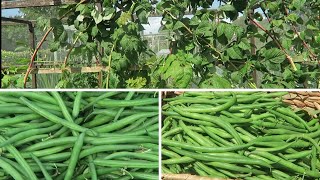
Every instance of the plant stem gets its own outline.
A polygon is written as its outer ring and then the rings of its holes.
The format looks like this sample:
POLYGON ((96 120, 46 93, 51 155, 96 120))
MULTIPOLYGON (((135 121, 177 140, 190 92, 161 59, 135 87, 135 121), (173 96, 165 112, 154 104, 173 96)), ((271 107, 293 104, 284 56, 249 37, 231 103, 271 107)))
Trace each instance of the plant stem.
POLYGON ((111 63, 112 57, 112 53, 115 47, 115 45, 114 43, 111 49, 108 61, 108 66, 109 66, 106 82, 106 89, 110 88, 109 87, 109 82, 111 70, 111 63))
MULTIPOLYGON (((296 27, 291 23, 291 26, 294 31, 294 32, 299 38, 302 42, 304 47, 308 50, 310 54, 310 58, 312 59, 316 59, 316 55, 312 52, 307 43, 303 40, 298 32, 296 27)), ((288 10, 285 5, 283 1, 284 11, 285 9, 285 15, 288 16, 289 14, 288 10)))
POLYGON ((64 67, 68 66, 67 65, 67 61, 71 53, 71 52, 73 49, 80 36, 82 33, 83 32, 80 32, 74 41, 66 56, 64 60, 64 67))
POLYGON ((264 32, 268 34, 269 37, 271 37, 278 47, 282 50, 285 55, 287 59, 291 65, 294 71, 297 71, 297 69, 292 59, 292 58, 286 51, 280 43, 278 39, 277 39, 266 29, 260 24, 254 20, 250 17, 248 17, 251 22, 257 27, 264 31, 264 32))

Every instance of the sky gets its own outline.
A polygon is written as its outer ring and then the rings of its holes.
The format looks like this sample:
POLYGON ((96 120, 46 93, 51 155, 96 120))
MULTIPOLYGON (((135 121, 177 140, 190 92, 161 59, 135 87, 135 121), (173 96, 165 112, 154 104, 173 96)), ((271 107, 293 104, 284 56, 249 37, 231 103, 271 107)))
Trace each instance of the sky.
MULTIPOLYGON (((161 17, 149 17, 148 22, 149 20, 149 24, 145 25, 143 25, 145 29, 144 32, 144 34, 153 34, 158 33, 158 31, 161 26, 160 21, 161 23, 161 17)), ((22 15, 21 14, 19 11, 19 9, 15 8, 17 9, 7 9, 1 10, 1 13, 3 17, 10 17, 18 15, 22 15)), ((216 0, 213 4, 212 8, 217 8, 219 6, 219 2, 217 1, 216 0)))

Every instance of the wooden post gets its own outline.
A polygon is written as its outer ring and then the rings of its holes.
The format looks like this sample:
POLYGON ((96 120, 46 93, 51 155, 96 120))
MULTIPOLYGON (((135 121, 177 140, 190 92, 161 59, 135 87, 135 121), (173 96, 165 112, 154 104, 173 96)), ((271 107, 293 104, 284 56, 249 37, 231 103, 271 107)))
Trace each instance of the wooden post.
MULTIPOLYGON (((97 56, 101 59, 97 59, 99 62, 100 64, 102 61, 102 57, 101 57, 104 53, 104 49, 99 42, 97 42, 97 46, 100 48, 98 48, 100 52, 99 54, 101 55, 97 56)), ((101 88, 102 88, 103 83, 102 72, 101 70, 99 73, 98 71, 98 87, 101 88)), ((99 12, 102 12, 103 11, 101 2, 99 3, 96 4, 96 5, 98 9, 99 12)))
MULTIPOLYGON (((35 49, 35 38, 34 25, 33 23, 29 23, 28 25, 30 34, 29 35, 29 44, 32 51, 36 50, 35 49)), ((32 74, 32 88, 36 89, 37 87, 37 76, 36 74, 32 74)), ((34 63, 32 64, 33 68, 35 67, 34 63)))

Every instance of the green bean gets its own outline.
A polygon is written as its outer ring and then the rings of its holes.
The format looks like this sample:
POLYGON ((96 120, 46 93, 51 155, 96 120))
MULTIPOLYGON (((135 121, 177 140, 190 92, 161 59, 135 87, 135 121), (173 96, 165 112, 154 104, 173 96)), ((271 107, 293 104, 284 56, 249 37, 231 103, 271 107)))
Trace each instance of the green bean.
POLYGON ((140 126, 142 126, 140 125, 148 119, 146 118, 140 118, 140 119, 134 122, 128 126, 121 129, 122 130, 116 131, 119 132, 128 132, 133 130, 140 126))
POLYGON ((307 123, 305 122, 307 121, 305 121, 297 115, 291 111, 287 111, 289 110, 285 108, 277 108, 276 110, 281 113, 291 117, 298 121, 310 132, 311 132, 311 130, 307 123))
POLYGON ((311 150, 304 150, 306 151, 301 151, 296 153, 283 155, 284 158, 288 160, 291 159, 299 159, 307 156, 311 154, 311 150))
POLYGON ((99 166, 113 167, 117 167, 138 168, 158 168, 158 162, 153 162, 138 160, 123 161, 115 160, 96 159, 95 159, 94 162, 95 164, 99 166))
POLYGON ((173 172, 171 172, 171 170, 167 168, 163 165, 161 167, 162 174, 163 173, 173 174, 173 172))
POLYGON ((94 164, 92 155, 91 155, 89 156, 88 157, 89 163, 89 167, 91 174, 91 179, 94 180, 98 180, 97 172, 96 169, 95 164, 94 164))
POLYGON ((285 160, 279 157, 274 155, 267 152, 265 152, 253 151, 252 153, 256 154, 269 159, 285 167, 301 174, 307 174, 308 176, 315 177, 320 177, 320 173, 318 172, 307 170, 295 164, 285 160))
POLYGON ((0 142, 0 147, 3 147, 13 143, 20 140, 24 139, 24 138, 29 136, 30 135, 36 135, 46 133, 57 129, 61 127, 60 126, 59 124, 56 124, 47 128, 36 129, 30 130, 23 132, 17 134, 13 136, 5 141, 1 143, 0 142))
POLYGON ((111 119, 112 121, 114 117, 112 116, 101 114, 100 114, 96 116, 91 120, 90 121, 83 124, 84 127, 91 128, 101 125, 105 124, 111 121, 111 119))
POLYGON ((237 111, 245 109, 252 109, 264 107, 270 107, 270 106, 272 107, 277 105, 281 105, 283 103, 281 102, 268 102, 264 103, 251 104, 245 105, 247 104, 242 104, 237 106, 233 106, 229 108, 229 111, 237 111))
POLYGON ((0 127, 2 127, 12 125, 23 122, 28 121, 29 121, 41 118, 41 116, 36 114, 28 114, 24 115, 18 115, 12 118, 8 119, 0 119, 0 127))
POLYGON ((40 168, 46 180, 52 180, 51 176, 50 175, 45 168, 39 159, 31 153, 31 156, 32 158, 37 164, 40 168))
POLYGON ((225 178, 227 177, 223 174, 210 167, 209 167, 206 165, 200 162, 195 162, 195 166, 196 165, 204 171, 211 177, 220 178, 225 178))
POLYGON ((24 133, 26 131, 33 130, 39 128, 43 129, 48 128, 53 126, 59 128, 59 127, 53 125, 53 123, 49 121, 45 121, 47 122, 35 123, 29 123, 28 126, 21 127, 17 128, 10 128, 6 130, 5 130, 4 134, 7 136, 12 136, 16 135, 20 133, 24 133))
POLYGON ((198 164, 194 164, 194 169, 200 176, 204 177, 208 177, 209 175, 198 166, 196 165, 198 164))
POLYGON ((263 161, 255 159, 247 158, 248 157, 239 158, 237 155, 237 158, 234 158, 230 156, 228 157, 215 156, 211 155, 204 154, 200 154, 187 151, 171 147, 169 147, 169 148, 178 153, 182 155, 190 157, 198 160, 207 161, 223 162, 228 163, 234 163, 245 164, 249 164, 258 165, 266 167, 271 167, 270 165, 263 161))
POLYGON ((116 91, 112 92, 106 92, 101 95, 100 96, 96 98, 84 107, 81 111, 83 111, 88 108, 95 104, 96 103, 100 100, 116 95, 120 93, 121 92, 117 92, 116 91))
POLYGON ((301 129, 294 127, 286 125, 283 125, 279 123, 275 123, 260 121, 254 121, 250 123, 263 127, 276 128, 280 128, 294 131, 302 133, 307 133, 307 130, 303 129, 301 129))
POLYGON ((41 157, 40 158, 39 156, 40 160, 46 161, 50 161, 57 162, 64 161, 70 158, 71 152, 63 152, 61 153, 53 154, 41 157))
POLYGON ((120 107, 137 106, 141 106, 155 104, 159 103, 157 98, 144 98, 146 99, 142 99, 126 100, 113 100, 111 99, 100 101, 97 102, 98 107, 120 107))
POLYGON ((189 144, 179 142, 166 139, 162 139, 162 144, 169 146, 184 148, 190 150, 192 150, 202 152, 224 152, 240 150, 247 148, 253 145, 253 143, 244 144, 240 145, 236 145, 227 147, 207 147, 197 146, 187 145, 189 144))
POLYGON ((158 173, 154 174, 155 173, 150 173, 134 172, 128 172, 135 178, 140 179, 144 180, 142 179, 151 180, 158 180, 158 173))
MULTIPOLYGON (((9 146, 6 146, 6 149, 13 155, 16 160, 25 170, 30 179, 35 180, 37 180, 37 178, 26 161, 21 155, 17 149, 11 145, 7 145, 9 146)), ((4 137, 0 135, 0 141, 3 142, 5 141, 5 138, 4 137)))
POLYGON ((45 92, 22 92, 20 91, 19 93, 13 92, 1 92, 2 95, 8 95, 16 97, 24 97, 36 100, 42 102, 48 103, 50 104, 54 104, 58 105, 57 104, 56 100, 45 92))
POLYGON ((81 103, 82 93, 84 92, 80 91, 78 92, 77 93, 77 94, 74 100, 73 108, 72 112, 72 116, 73 118, 77 118, 79 114, 80 110, 81 103))
POLYGON ((285 179, 289 179, 291 177, 289 175, 278 170, 272 170, 272 174, 273 176, 277 176, 278 178, 281 177, 285 179))
POLYGON ((34 112, 29 108, 24 106, 17 106, 14 108, 13 108, 9 106, 10 107, 1 107, 0 110, 0 114, 8 114, 6 115, 13 114, 30 114, 34 112))
POLYGON ((215 167, 226 169, 234 171, 237 171, 243 173, 251 173, 257 175, 267 174, 266 173, 266 172, 254 169, 246 168, 247 167, 242 167, 235 165, 227 163, 223 162, 225 163, 217 162, 210 162, 205 164, 215 167))
POLYGON ((159 129, 159 127, 158 123, 156 124, 154 124, 144 129, 139 130, 130 132, 122 133, 128 136, 131 135, 129 136, 133 135, 131 136, 138 135, 136 136, 140 135, 147 134, 147 132, 149 132, 154 131, 159 129))
POLYGON ((166 150, 168 149, 162 149, 161 151, 163 155, 164 155, 171 158, 177 158, 182 157, 180 155, 172 151, 166 150))
POLYGON ((17 170, 8 163, 5 161, 0 157, 0 167, 4 169, 4 171, 11 175, 14 179, 19 180, 24 180, 24 179, 17 170))
POLYGON ((86 128, 80 126, 74 123, 67 121, 66 121, 62 119, 57 116, 56 116, 41 108, 33 104, 32 103, 32 102, 27 99, 23 97, 19 98, 31 109, 38 114, 42 116, 55 123, 60 124, 69 128, 76 131, 83 132, 87 131, 88 135, 95 135, 97 134, 93 131, 86 128))
POLYGON ((274 114, 279 117, 285 120, 289 123, 297 127, 302 128, 304 127, 303 124, 301 124, 293 118, 285 115, 285 114, 275 111, 271 109, 267 109, 267 111, 268 111, 273 114, 274 114))
POLYGON ((136 131, 146 129, 148 127, 149 127, 154 124, 158 124, 159 120, 159 117, 157 116, 153 116, 155 117, 150 118, 152 119, 148 118, 147 117, 146 121, 143 121, 142 125, 132 130, 136 131))
MULTIPOLYGON (((64 118, 68 121, 72 123, 74 123, 74 121, 69 112, 67 109, 67 108, 63 100, 58 92, 54 91, 51 92, 52 95, 56 100, 63 114, 64 118)), ((79 134, 79 133, 72 129, 71 130, 71 131, 74 136, 78 136, 79 134)))
POLYGON ((182 120, 180 120, 179 123, 180 126, 186 134, 187 134, 193 139, 201 145, 204 146, 212 146, 212 144, 208 143, 203 136, 191 130, 184 124, 182 120))
MULTIPOLYGON (((113 121, 117 121, 121 114, 123 112, 125 108, 123 107, 119 109, 116 115, 117 116, 115 116, 113 121)), ((132 91, 128 92, 128 93, 125 99, 124 100, 126 101, 131 100, 131 99, 134 95, 134 93, 135 92, 132 91)))
POLYGON ((111 159, 125 156, 126 157, 132 157, 140 159, 152 161, 157 162, 158 160, 158 156, 157 156, 150 154, 142 152, 138 153, 140 152, 127 152, 123 151, 121 152, 116 152, 105 157, 102 159, 111 159))
MULTIPOLYGON (((84 141, 93 145, 104 145, 118 143, 116 144, 127 143, 125 144, 129 143, 148 142, 157 143, 158 141, 159 140, 148 137, 142 136, 123 137, 119 136, 121 137, 105 138, 96 138, 86 137, 84 141)), ((46 141, 41 142, 30 146, 25 149, 25 151, 32 151, 36 150, 50 147, 56 145, 63 145, 73 143, 77 140, 76 139, 75 137, 65 137, 61 138, 58 138, 46 141)))
MULTIPOLYGON (((45 149, 35 151, 31 152, 36 156, 39 157, 48 155, 60 152, 68 148, 72 147, 72 145, 68 144, 66 145, 53 147, 45 149)), ((31 158, 31 156, 30 152, 21 152, 21 156, 24 158, 31 158)), ((6 157, 10 158, 14 158, 13 157, 11 154, 7 154, 6 157)))
POLYGON ((146 111, 156 112, 160 109, 159 108, 158 106, 140 106, 142 107, 138 106, 134 106, 133 109, 133 110, 146 111))
POLYGON ((242 144, 243 143, 239 135, 236 131, 231 125, 230 123, 217 120, 213 119, 212 116, 206 115, 205 114, 191 113, 183 111, 182 110, 178 108, 172 107, 175 111, 184 116, 190 117, 191 118, 198 119, 211 122, 216 124, 224 129, 230 133, 236 140, 238 144, 242 144))
POLYGON ((213 126, 214 126, 216 125, 210 122, 205 121, 201 121, 197 120, 186 118, 187 117, 177 116, 168 116, 178 120, 183 120, 183 121, 197 125, 213 126))
POLYGON ((251 119, 244 119, 240 117, 238 117, 227 111, 221 111, 221 114, 223 114, 229 117, 230 118, 234 119, 234 121, 232 122, 237 123, 248 123, 254 121, 251 119))
POLYGON ((182 156, 184 157, 174 158, 163 160, 162 159, 162 164, 176 164, 185 163, 189 163, 195 161, 194 159, 186 156, 182 156))
POLYGON ((235 95, 233 95, 233 96, 229 101, 224 104, 221 105, 208 108, 184 108, 181 110, 189 112, 204 113, 213 113, 217 112, 222 111, 229 108, 234 104, 236 103, 236 99, 237 100, 235 95))
POLYGON ((49 135, 45 134, 38 134, 40 135, 36 135, 29 137, 27 137, 19 141, 14 142, 13 145, 15 146, 19 146, 23 145, 32 141, 41 140, 48 138, 50 138, 49 135))
POLYGON ((97 146, 85 148, 80 154, 80 159, 89 155, 94 154, 99 152, 103 152, 119 150, 138 150, 142 148, 141 146, 137 145, 100 145, 102 146, 97 146))
POLYGON ((73 176, 75 168, 79 158, 80 154, 84 141, 85 133, 87 132, 82 132, 78 137, 76 141, 72 150, 72 151, 66 174, 64 178, 66 180, 71 180, 73 176))
POLYGON ((100 126, 93 128, 93 130, 97 130, 96 131, 101 133, 104 132, 109 132, 122 128, 127 125, 132 123, 133 122, 141 118, 148 117, 156 116, 159 113, 155 112, 147 112, 145 113, 135 114, 122 119, 118 121, 114 122, 113 123, 100 126))

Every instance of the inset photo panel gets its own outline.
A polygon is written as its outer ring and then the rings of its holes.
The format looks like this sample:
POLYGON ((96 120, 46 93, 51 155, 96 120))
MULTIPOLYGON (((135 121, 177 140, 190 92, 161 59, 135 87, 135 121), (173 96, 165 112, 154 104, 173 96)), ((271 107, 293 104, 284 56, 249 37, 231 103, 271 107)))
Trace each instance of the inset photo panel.
POLYGON ((161 136, 162 140, 161 149, 162 154, 161 167, 163 180, 181 180, 190 179, 195 180, 240 179, 257 180, 268 179, 272 180, 289 179, 320 179, 319 145, 320 141, 320 92, 288 91, 273 92, 263 91, 168 91, 163 93, 162 102, 162 123, 161 136))
POLYGON ((154 91, 59 91, 14 91, 0 91, 0 179, 15 179, 19 180, 26 179, 30 180, 45 179, 83 180, 92 179, 125 180, 134 179, 159 180, 159 93, 154 91))

